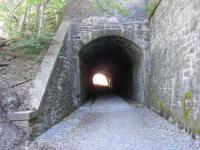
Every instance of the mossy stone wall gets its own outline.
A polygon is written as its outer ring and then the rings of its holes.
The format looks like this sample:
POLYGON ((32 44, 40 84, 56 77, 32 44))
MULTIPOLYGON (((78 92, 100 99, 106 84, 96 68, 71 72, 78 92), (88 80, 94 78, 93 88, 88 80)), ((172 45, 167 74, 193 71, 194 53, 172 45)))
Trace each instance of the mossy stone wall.
MULTIPOLYGON (((164 111, 169 111, 173 119, 186 129, 194 134, 199 134, 200 128, 200 41, 200 1, 198 0, 189 1, 187 0, 178 1, 166 0, 162 0, 156 10, 150 21, 151 35, 150 41, 151 45, 151 70, 149 82, 150 96, 150 106, 157 110, 168 109, 164 111)), ((161 114, 165 115, 164 114, 161 110, 161 114)))

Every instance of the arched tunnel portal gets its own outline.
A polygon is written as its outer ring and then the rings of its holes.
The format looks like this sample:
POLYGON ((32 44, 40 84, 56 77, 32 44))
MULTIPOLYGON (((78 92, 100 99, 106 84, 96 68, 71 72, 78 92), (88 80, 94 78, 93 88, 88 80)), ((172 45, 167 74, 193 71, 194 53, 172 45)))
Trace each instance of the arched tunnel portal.
POLYGON ((21 127, 25 128, 28 135, 35 137, 39 135, 63 119, 78 108, 86 101, 101 95, 111 93, 129 99, 141 102, 148 105, 149 99, 150 82, 149 79, 152 74, 150 53, 149 49, 150 45, 149 40, 149 24, 146 18, 134 16, 126 17, 104 15, 99 12, 92 14, 92 12, 88 12, 88 4, 83 1, 84 5, 80 5, 81 8, 74 8, 79 4, 75 1, 71 1, 65 13, 65 19, 61 24, 50 46, 48 51, 41 64, 41 66, 35 78, 29 91, 31 105, 34 109, 30 111, 19 113, 10 113, 9 118, 21 127), (94 85, 93 78, 96 73, 104 74, 110 86, 105 87, 94 85))
MULTIPOLYGON (((50 48, 47 55, 44 59, 41 70, 34 82, 34 86, 31 90, 31 98, 34 103, 32 104, 38 109, 22 114, 24 115, 14 113, 9 116, 10 120, 24 124, 24 122, 27 124, 25 128, 26 132, 32 137, 36 137, 60 121, 84 103, 99 96, 107 94, 117 95, 120 96, 126 100, 134 100, 142 103, 146 103, 145 99, 148 95, 146 66, 143 66, 148 63, 147 59, 145 46, 142 42, 145 40, 138 40, 133 38, 129 38, 124 32, 105 32, 84 35, 78 40, 71 38, 71 31, 66 32, 67 36, 63 36, 60 44, 54 45, 50 48), (108 87, 94 85, 93 78, 96 73, 104 74, 108 82, 108 87), (122 36, 118 36, 119 33, 122 36)), ((63 24, 63 29, 64 28, 66 24, 63 24)))
POLYGON ((99 96, 107 94, 114 94, 129 99, 137 100, 141 98, 140 91, 141 79, 142 77, 141 64, 143 57, 141 49, 136 45, 132 42, 122 37, 116 36, 105 36, 96 39, 90 42, 80 50, 79 54, 80 60, 80 68, 81 90, 81 97, 82 101, 87 101, 85 100, 93 99, 99 96), (98 73, 104 74, 107 77, 109 84, 108 86, 98 86, 93 84, 93 76, 98 73))

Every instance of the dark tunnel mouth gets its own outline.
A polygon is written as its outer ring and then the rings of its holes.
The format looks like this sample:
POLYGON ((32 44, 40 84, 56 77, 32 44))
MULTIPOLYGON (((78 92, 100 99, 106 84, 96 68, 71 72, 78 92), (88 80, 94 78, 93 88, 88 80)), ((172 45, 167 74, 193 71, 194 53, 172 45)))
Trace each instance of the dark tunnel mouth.
POLYGON ((95 39, 82 48, 79 53, 80 61, 80 68, 81 90, 81 99, 84 101, 91 99, 94 99, 100 96, 114 94, 125 98, 132 99, 137 99, 138 91, 137 87, 139 86, 139 82, 138 78, 139 74, 141 58, 141 53, 140 48, 130 41, 122 37, 114 36, 106 36, 95 39), (106 75, 106 76, 110 78, 111 82, 109 87, 103 86, 98 86, 93 84, 93 76, 97 73, 102 73, 106 75))

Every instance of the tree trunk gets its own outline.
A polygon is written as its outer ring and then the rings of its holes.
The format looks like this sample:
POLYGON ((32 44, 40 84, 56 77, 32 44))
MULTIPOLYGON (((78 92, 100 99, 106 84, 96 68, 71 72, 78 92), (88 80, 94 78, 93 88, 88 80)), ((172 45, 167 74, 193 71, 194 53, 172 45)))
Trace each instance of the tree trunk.
POLYGON ((28 0, 25 0, 25 11, 23 16, 20 22, 18 30, 20 32, 22 32, 25 26, 27 18, 28 12, 28 0))
POLYGON ((36 8, 37 10, 35 24, 35 29, 36 33, 40 32, 37 30, 39 30, 39 26, 40 14, 40 10, 41 4, 38 4, 36 8))
POLYGON ((39 19, 38 32, 38 36, 40 36, 42 32, 43 25, 44 13, 44 2, 43 0, 40 6, 40 8, 39 12, 40 10, 39 19))
POLYGON ((40 14, 39 25, 38 36, 40 36, 43 30, 44 16, 45 9, 47 4, 48 4, 49 0, 43 0, 40 7, 40 14))

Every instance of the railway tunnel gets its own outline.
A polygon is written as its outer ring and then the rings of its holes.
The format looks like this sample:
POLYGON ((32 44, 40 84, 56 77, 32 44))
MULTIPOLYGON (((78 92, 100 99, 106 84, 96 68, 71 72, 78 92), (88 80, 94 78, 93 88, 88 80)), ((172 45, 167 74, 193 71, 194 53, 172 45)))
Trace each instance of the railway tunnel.
MULTIPOLYGON (((62 120, 77 109, 86 102, 101 96, 110 94, 119 96, 123 98, 143 103, 147 103, 148 92, 148 88, 149 50, 149 28, 148 23, 143 16, 139 17, 137 15, 124 17, 120 16, 109 16, 101 12, 90 10, 87 1, 76 1, 72 0, 67 6, 65 11, 63 20, 46 55, 43 60, 39 71, 29 91, 31 104, 34 109, 30 111, 18 113, 11 113, 8 118, 24 129, 29 136, 34 138, 43 133, 48 129, 62 120), (94 82, 96 75, 102 75, 106 84, 100 85, 94 82)), ((135 4, 131 4, 132 7, 135 8, 135 4)))
POLYGON ((81 85, 81 99, 84 101, 88 100, 95 99, 100 96, 112 94, 113 95, 117 95, 127 99, 131 99, 136 100, 140 97, 140 87, 141 69, 142 53, 139 47, 138 47, 132 42, 122 37, 114 36, 105 36, 96 39, 90 42, 84 47, 81 50, 79 54, 80 60, 80 69, 81 75, 80 73, 81 85), (94 78, 96 74, 96 79, 94 78))

